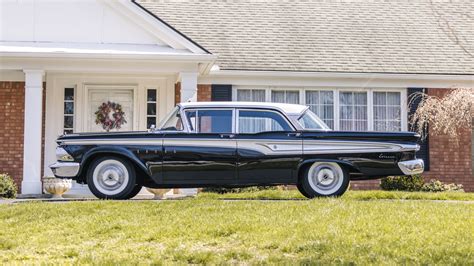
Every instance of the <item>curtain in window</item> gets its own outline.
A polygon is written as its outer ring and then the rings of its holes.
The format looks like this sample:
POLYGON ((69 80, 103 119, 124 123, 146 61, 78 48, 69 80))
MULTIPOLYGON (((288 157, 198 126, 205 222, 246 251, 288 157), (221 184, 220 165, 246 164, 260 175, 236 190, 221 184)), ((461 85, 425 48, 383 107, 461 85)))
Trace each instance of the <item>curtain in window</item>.
POLYGON ((316 114, 332 129, 334 129, 334 108, 333 91, 306 91, 306 105, 316 114))
POLYGON ((359 131, 368 131, 367 102, 367 92, 348 92, 342 91, 339 93, 340 113, 340 119, 339 117, 340 125, 340 130, 359 131))
POLYGON ((237 101, 241 101, 258 102, 265 102, 265 90, 259 89, 241 89, 237 90, 237 101))
POLYGON ((287 122, 281 115, 275 112, 261 111, 249 111, 241 110, 239 112, 238 123, 239 133, 256 133, 268 131, 286 131, 291 130, 291 126, 287 122))
POLYGON ((400 92, 374 92, 373 95, 374 128, 375 131, 401 131, 401 96, 400 92))
POLYGON ((274 102, 278 103, 282 103, 299 104, 299 91, 289 90, 272 90, 271 93, 271 101, 274 102))
MULTIPOLYGON (((266 124, 265 119, 259 118, 248 118, 244 117, 239 120, 239 132, 260 132, 265 131, 265 126, 266 124)), ((238 89, 237 92, 237 101, 260 102, 265 102, 265 90, 259 89, 238 89)))

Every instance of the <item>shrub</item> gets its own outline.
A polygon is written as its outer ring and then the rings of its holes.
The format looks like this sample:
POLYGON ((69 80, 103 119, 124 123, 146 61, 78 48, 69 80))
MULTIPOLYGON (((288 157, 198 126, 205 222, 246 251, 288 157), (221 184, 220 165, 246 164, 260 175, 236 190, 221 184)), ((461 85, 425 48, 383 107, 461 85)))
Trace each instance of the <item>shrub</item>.
POLYGON ((383 178, 381 181, 381 185, 380 185, 383 190, 387 190, 410 191, 420 191, 424 184, 423 177, 419 175, 414 175, 412 176, 394 176, 383 178))
POLYGON ((232 188, 220 187, 207 187, 202 189, 202 192, 218 193, 219 194, 232 193, 251 192, 263 190, 273 189, 277 189, 277 187, 273 186, 253 186, 251 187, 232 188))
POLYGON ((429 192, 442 192, 451 191, 464 192, 462 184, 457 184, 453 183, 449 184, 444 183, 438 180, 433 179, 428 183, 424 184, 421 189, 422 191, 429 192))
POLYGON ((0 198, 15 198, 17 193, 17 188, 11 177, 7 174, 0 174, 0 198))

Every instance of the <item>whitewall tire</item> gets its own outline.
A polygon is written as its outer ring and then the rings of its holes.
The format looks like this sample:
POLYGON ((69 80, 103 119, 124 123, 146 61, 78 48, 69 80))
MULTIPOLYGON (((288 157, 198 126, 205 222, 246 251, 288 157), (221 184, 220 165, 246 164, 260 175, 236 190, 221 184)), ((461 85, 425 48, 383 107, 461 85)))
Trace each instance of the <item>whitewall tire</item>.
POLYGON ((104 156, 106 157, 101 157, 92 162, 88 170, 87 177, 87 184, 92 193, 97 197, 101 199, 128 199, 136 195, 141 188, 141 186, 136 184, 136 176, 134 167, 128 161, 118 157, 110 156, 104 156))
POLYGON ((315 162, 307 169, 301 177, 300 184, 303 195, 309 198, 322 197, 341 196, 347 190, 349 183, 349 175, 346 170, 342 168, 339 164, 332 162, 315 162))

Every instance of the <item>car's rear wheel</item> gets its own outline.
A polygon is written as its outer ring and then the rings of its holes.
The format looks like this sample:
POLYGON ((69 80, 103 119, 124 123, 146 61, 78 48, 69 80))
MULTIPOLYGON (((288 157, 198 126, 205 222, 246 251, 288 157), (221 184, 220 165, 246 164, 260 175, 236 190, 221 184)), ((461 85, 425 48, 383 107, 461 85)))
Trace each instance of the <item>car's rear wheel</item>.
POLYGON ((333 162, 314 162, 303 174, 301 182, 301 187, 304 192, 302 194, 309 198, 320 197, 341 196, 347 190, 349 183, 349 175, 347 171, 338 164, 333 162))
POLYGON ((88 170, 87 179, 88 187, 95 196, 101 199, 128 199, 136 195, 141 188, 141 186, 136 183, 136 175, 134 167, 126 160, 119 157, 111 156, 105 156, 97 159, 93 162, 88 170))

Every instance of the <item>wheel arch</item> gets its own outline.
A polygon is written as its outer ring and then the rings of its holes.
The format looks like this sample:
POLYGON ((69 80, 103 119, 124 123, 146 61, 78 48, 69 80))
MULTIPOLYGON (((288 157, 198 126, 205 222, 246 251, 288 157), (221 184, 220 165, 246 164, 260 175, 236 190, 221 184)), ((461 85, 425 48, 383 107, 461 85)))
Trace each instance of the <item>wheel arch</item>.
POLYGON ((137 174, 137 178, 144 176, 151 177, 146 166, 137 156, 130 151, 124 148, 118 147, 97 147, 88 151, 83 157, 81 161, 81 166, 78 175, 82 181, 86 181, 87 170, 92 162, 97 158, 105 156, 115 156, 129 161, 134 168, 137 174))
POLYGON ((297 174, 298 180, 298 184, 299 182, 300 184, 303 173, 312 165, 316 162, 328 162, 337 163, 342 168, 346 170, 349 174, 354 173, 360 173, 360 171, 351 163, 347 161, 334 159, 315 158, 313 159, 308 159, 301 162, 298 166, 297 174))

